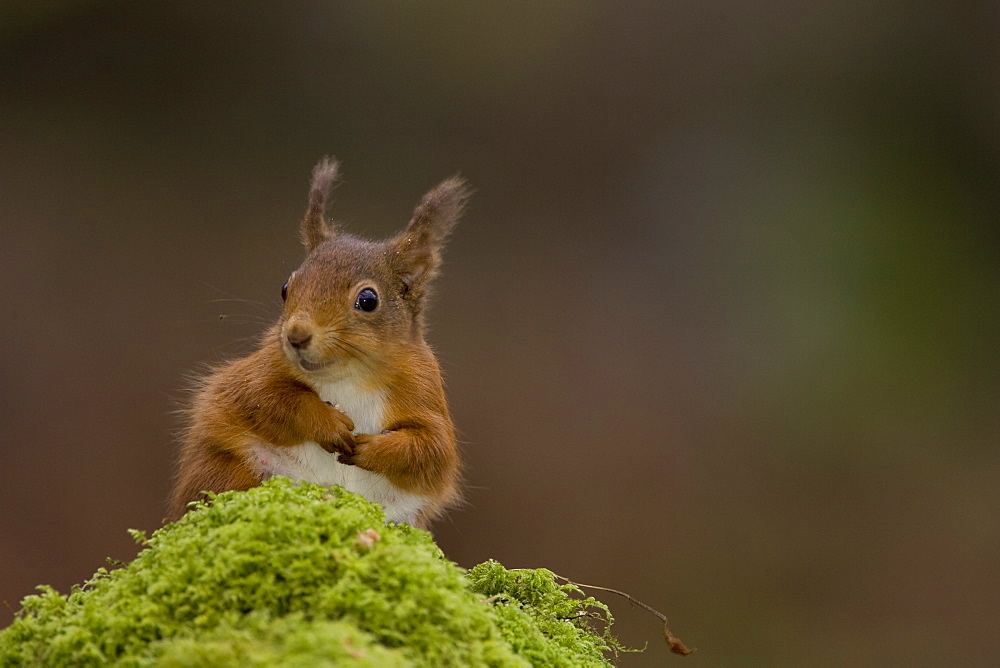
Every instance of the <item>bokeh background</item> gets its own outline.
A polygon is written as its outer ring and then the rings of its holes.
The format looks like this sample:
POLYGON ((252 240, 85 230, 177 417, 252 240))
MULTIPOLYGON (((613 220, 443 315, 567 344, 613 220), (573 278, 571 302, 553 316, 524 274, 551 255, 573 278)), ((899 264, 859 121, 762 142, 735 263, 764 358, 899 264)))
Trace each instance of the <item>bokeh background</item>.
POLYGON ((1000 586, 1000 355, 1000 196, 1000 13, 991 2, 711 2, 292 3, 104 2, 4 3, 0 35, 0 599, 14 606, 40 582, 66 591, 112 558, 135 554, 125 528, 154 529, 165 511, 187 376, 201 365, 245 353, 279 310, 279 289, 302 255, 296 238, 311 166, 327 152, 345 164, 333 214, 357 234, 385 237, 402 226, 423 191, 459 171, 478 189, 450 248, 432 312, 431 341, 441 356, 468 463, 468 503, 434 529, 447 556, 467 567, 493 556, 510 567, 545 566, 575 580, 623 589, 669 614, 675 634, 701 650, 691 659, 673 658, 658 638, 659 623, 609 595, 623 640, 649 650, 621 658, 622 665, 995 665, 1000 659, 996 620, 1000 586))

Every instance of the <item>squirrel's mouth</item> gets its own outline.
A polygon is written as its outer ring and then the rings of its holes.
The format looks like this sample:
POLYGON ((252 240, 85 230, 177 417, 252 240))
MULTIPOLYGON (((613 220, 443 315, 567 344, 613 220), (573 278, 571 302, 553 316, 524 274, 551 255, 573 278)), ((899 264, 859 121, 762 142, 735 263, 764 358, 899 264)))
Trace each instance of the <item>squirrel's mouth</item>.
POLYGON ((303 370, 311 372, 317 371, 329 365, 329 362, 311 362, 307 360, 300 355, 296 355, 296 360, 303 370))

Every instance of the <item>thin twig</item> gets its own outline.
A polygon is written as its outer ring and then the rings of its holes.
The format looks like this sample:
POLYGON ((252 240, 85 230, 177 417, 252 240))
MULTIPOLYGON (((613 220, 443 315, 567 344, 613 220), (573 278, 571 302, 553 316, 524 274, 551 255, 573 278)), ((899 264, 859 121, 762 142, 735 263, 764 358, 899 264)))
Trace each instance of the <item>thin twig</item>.
MULTIPOLYGON (((573 586, 604 591, 616 594, 625 598, 634 606, 638 606, 659 618, 663 621, 663 636, 673 653, 686 656, 695 652, 697 648, 687 648, 681 640, 673 635, 669 629, 668 618, 662 613, 630 595, 622 591, 606 587, 579 583, 557 574, 553 573, 554 577, 573 586)), ((514 570, 527 570, 525 569, 510 569, 514 570)))

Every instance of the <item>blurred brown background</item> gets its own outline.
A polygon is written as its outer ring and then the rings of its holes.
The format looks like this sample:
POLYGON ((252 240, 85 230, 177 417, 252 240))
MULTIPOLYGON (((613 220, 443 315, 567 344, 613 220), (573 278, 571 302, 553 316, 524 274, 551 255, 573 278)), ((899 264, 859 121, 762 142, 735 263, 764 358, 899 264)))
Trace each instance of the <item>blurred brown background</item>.
POLYGON ((670 615, 674 632, 701 651, 689 660, 673 659, 658 639, 658 623, 608 595, 625 642, 650 648, 622 665, 980 665, 1000 661, 995 615, 1000 588, 1000 472, 998 399, 1000 151, 1000 12, 989 2, 745 3, 428 3, 68 2, 6 3, 0 27, 0 327, 0 598, 13 606, 39 582, 66 590, 112 558, 135 554, 125 528, 156 528, 168 495, 185 377, 201 365, 245 352, 278 311, 280 287, 302 256, 296 237, 311 166, 329 152, 345 164, 333 214, 360 235, 385 236, 403 224, 423 191, 458 170, 479 189, 450 247, 431 318, 468 462, 468 505, 435 528, 446 554, 467 567, 493 556, 510 567, 545 566, 576 580, 624 589, 670 615))

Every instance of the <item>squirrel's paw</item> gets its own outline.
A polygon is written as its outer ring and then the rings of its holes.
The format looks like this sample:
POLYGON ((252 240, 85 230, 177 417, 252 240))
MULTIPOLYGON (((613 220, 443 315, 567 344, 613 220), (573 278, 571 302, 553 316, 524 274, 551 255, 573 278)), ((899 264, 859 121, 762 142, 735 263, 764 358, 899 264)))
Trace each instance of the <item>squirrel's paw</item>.
POLYGON ((370 436, 366 434, 358 434, 354 436, 354 442, 353 447, 350 452, 338 453, 338 462, 345 465, 352 466, 358 465, 358 458, 361 452, 367 443, 370 436))
POLYGON ((346 436, 330 440, 323 440, 317 441, 323 449, 330 453, 339 455, 341 458, 345 456, 353 456, 356 448, 356 444, 349 433, 346 436))
MULTIPOLYGON (((338 461, 346 465, 355 466, 360 464, 359 459, 364 451, 367 447, 378 435, 364 434, 357 434, 355 437, 355 446, 353 452, 349 455, 340 455, 338 461)), ((383 430, 382 434, 389 433, 383 430)))
POLYGON ((383 430, 380 434, 356 434, 354 437, 354 446, 353 451, 349 454, 340 454, 338 458, 339 462, 350 466, 362 465, 362 468, 366 468, 359 459, 368 446, 376 439, 391 432, 387 430, 383 430))
POLYGON ((352 457, 355 453, 357 445, 355 438, 349 431, 343 431, 337 434, 331 435, 317 441, 323 449, 332 454, 336 454, 340 456, 341 460, 345 457, 352 457))
POLYGON ((339 455, 341 461, 354 455, 356 447, 356 442, 353 434, 354 424, 350 417, 341 411, 339 407, 326 402, 332 408, 331 415, 333 422, 328 430, 316 441, 328 452, 339 455))

